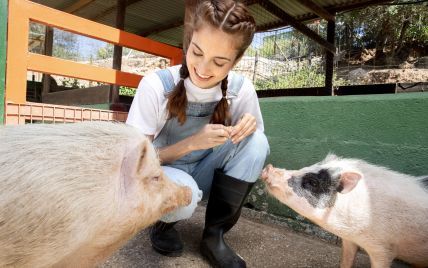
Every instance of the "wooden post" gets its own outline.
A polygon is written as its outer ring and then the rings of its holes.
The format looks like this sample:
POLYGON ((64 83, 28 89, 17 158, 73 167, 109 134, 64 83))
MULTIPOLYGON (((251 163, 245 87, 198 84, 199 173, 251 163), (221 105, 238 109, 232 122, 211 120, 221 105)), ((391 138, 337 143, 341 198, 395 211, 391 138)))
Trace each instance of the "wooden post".
MULTIPOLYGON (((44 55, 51 56, 52 56, 53 48, 53 28, 48 26, 46 26, 45 37, 44 51, 44 55)), ((49 93, 50 91, 51 76, 48 74, 43 74, 42 83, 43 85, 41 97, 43 102, 44 95, 49 93)))
MULTIPOLYGON (((123 111, 127 109, 120 103, 119 98, 119 91, 120 85, 112 85, 110 88, 109 100, 110 104, 110 109, 117 111, 123 111)), ((116 19, 116 29, 124 30, 125 17, 126 9, 126 0, 117 0, 116 19)), ((122 59, 122 46, 115 45, 113 55, 113 69, 121 71, 122 59)))
POLYGON ((6 63, 7 33, 8 7, 8 1, 0 1, 0 125, 4 125, 5 121, 5 79, 6 63))
MULTIPOLYGON (((332 96, 333 94, 334 96, 333 87, 333 81, 334 53, 333 53, 329 50, 325 49, 326 57, 326 63, 325 82, 325 86, 326 92, 330 92, 332 96)), ((335 38, 335 22, 333 21, 328 21, 327 26, 327 42, 328 42, 333 46, 334 46, 335 38)))

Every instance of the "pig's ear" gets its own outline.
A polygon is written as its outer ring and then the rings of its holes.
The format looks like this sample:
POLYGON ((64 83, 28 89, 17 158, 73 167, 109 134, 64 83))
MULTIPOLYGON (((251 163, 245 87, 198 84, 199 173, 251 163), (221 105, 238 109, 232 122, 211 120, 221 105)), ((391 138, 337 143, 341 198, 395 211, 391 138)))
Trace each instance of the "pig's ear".
POLYGON ((150 140, 144 140, 138 144, 137 149, 137 159, 135 169, 135 174, 136 174, 140 176, 148 175, 144 173, 146 173, 151 170, 152 170, 156 163, 155 158, 156 160, 156 154, 153 147, 149 141, 150 140))
POLYGON ((347 172, 343 172, 340 176, 340 184, 338 188, 338 191, 343 194, 345 194, 353 190, 353 189, 357 184, 361 178, 363 176, 359 173, 354 171, 345 171, 347 172))

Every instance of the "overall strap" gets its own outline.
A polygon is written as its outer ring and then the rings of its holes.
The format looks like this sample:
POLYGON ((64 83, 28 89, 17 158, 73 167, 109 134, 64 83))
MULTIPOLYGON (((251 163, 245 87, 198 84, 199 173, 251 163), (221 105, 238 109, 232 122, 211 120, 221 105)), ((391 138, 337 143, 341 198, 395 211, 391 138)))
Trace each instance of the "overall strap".
POLYGON ((236 97, 238 94, 240 89, 241 89, 244 82, 244 76, 240 74, 238 74, 234 72, 230 72, 229 75, 228 80, 229 80, 227 92, 229 96, 234 97, 236 97))
POLYGON ((175 86, 174 79, 171 73, 168 69, 161 69, 163 70, 156 71, 156 73, 159 77, 162 83, 166 94, 173 90, 173 89, 175 86))

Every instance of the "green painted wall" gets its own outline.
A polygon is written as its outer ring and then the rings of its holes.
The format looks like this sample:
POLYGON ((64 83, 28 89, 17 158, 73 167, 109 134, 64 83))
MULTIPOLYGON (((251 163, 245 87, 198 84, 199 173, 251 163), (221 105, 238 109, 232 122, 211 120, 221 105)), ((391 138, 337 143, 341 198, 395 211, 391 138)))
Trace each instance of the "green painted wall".
POLYGON ((1 0, 0 3, 0 125, 2 125, 4 121, 4 117, 5 85, 5 81, 6 59, 6 55, 7 29, 8 7, 8 1, 1 0))
MULTIPOLYGON (((348 157, 361 158, 373 163, 389 167, 394 170, 414 175, 424 175, 428 173, 428 93, 411 93, 405 94, 350 96, 322 97, 288 97, 259 99, 265 123, 265 131, 271 147, 271 153, 266 162, 276 166, 291 169, 298 169, 316 163, 325 157, 329 151, 341 156, 348 157)), ((303 218, 298 216, 290 210, 265 194, 263 185, 259 183, 252 192, 249 201, 256 209, 284 217, 292 224, 302 222, 303 218)), ((308 230, 308 226, 301 226, 296 228, 308 230)))

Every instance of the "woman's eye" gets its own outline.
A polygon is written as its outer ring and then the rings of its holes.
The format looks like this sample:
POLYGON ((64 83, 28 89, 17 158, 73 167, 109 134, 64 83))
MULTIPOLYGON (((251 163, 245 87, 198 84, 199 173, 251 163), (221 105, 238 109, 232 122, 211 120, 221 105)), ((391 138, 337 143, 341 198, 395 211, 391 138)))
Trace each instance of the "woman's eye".
POLYGON ((197 53, 194 51, 193 50, 193 54, 198 57, 202 56, 202 54, 197 53))
POLYGON ((226 64, 220 64, 214 61, 214 64, 219 67, 222 67, 226 64))

